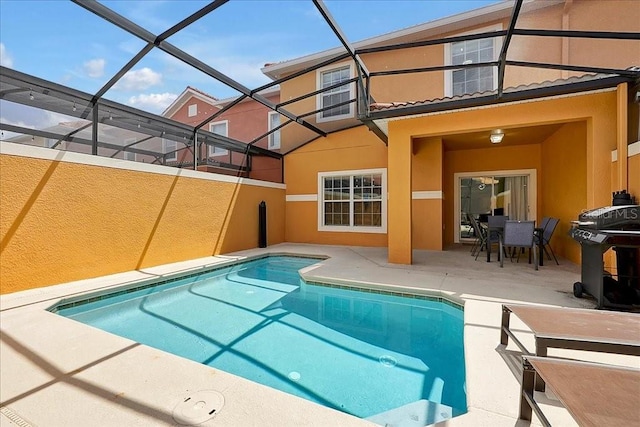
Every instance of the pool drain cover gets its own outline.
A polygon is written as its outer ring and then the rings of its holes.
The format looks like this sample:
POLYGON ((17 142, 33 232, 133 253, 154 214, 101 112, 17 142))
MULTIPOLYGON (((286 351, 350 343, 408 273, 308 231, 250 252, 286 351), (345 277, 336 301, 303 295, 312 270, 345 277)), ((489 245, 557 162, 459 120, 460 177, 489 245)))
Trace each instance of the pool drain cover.
POLYGON ((298 381, 301 379, 301 375, 299 372, 293 371, 288 374, 289 379, 290 379, 293 381, 298 381))
POLYGON ((179 403, 175 407, 172 414, 175 421, 182 425, 196 425, 204 422, 214 417, 220 410, 224 404, 224 397, 219 393, 212 390, 205 390, 196 392, 186 397, 179 403))
POLYGON ((389 355, 384 355, 379 357, 379 361, 383 366, 388 367, 394 367, 397 365, 397 361, 393 356, 389 355))

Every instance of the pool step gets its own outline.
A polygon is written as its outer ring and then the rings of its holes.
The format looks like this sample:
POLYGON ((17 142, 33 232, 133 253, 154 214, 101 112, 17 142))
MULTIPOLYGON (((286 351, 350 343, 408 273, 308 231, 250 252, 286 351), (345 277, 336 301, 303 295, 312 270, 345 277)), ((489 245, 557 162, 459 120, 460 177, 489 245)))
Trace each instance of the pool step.
POLYGON ((366 418, 366 419, 382 426, 405 427, 422 427, 434 424, 452 418, 452 408, 442 404, 424 399, 402 406, 366 418))

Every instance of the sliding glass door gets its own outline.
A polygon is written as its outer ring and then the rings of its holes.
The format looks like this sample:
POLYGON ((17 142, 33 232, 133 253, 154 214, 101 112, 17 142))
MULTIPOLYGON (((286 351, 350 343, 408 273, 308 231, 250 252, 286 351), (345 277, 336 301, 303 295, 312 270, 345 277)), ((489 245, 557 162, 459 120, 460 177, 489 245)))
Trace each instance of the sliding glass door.
POLYGON ((456 233, 454 241, 459 242, 474 238, 473 229, 469 221, 470 216, 481 221, 486 221, 486 217, 490 215, 508 215, 510 219, 521 220, 536 219, 535 204, 535 170, 527 170, 525 171, 500 171, 476 173, 463 173, 455 174, 456 185, 455 206, 456 217, 454 221, 456 233))

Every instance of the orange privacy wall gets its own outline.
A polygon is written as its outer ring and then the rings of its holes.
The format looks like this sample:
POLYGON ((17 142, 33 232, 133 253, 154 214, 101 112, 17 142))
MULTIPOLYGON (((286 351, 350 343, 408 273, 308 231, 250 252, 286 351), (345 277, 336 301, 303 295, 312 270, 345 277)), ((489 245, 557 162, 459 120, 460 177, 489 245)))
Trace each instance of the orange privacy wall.
POLYGON ((95 157, 76 153, 65 153, 39 148, 19 146, 15 150, 32 152, 39 156, 7 155, 7 148, 15 145, 3 143, 3 153, 0 157, 1 214, 0 219, 0 290, 2 294, 33 288, 257 247, 258 243, 258 204, 263 200, 267 203, 268 244, 281 243, 284 239, 284 185, 245 180, 240 184, 237 179, 211 174, 95 157))

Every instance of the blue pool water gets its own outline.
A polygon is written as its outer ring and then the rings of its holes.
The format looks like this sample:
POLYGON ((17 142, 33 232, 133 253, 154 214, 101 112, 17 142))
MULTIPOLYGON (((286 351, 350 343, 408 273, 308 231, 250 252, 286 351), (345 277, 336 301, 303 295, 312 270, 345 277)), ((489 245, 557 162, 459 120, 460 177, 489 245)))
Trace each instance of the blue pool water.
POLYGON ((364 418, 420 401, 433 409, 434 402, 451 408, 449 416, 436 406, 441 419, 466 412, 465 373, 463 347, 463 311, 456 306, 437 301, 314 285, 302 281, 297 270, 318 262, 317 258, 279 257, 264 258, 85 303, 59 306, 56 310, 59 314, 133 340, 246 378, 339 410, 364 418))

